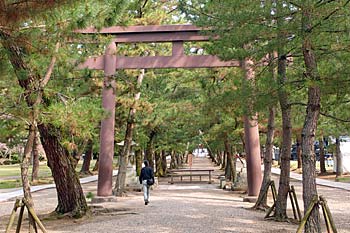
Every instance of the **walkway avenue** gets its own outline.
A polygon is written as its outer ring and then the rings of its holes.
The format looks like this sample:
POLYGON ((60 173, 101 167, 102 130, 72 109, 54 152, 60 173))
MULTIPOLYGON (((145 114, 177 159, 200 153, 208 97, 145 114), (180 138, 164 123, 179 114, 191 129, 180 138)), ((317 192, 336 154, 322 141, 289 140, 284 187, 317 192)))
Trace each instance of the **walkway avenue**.
MULTIPOLYGON (((252 203, 243 202, 244 193, 228 191, 219 189, 219 183, 218 176, 223 173, 218 167, 213 165, 208 158, 195 158, 193 162, 193 168, 214 168, 213 183, 202 182, 169 184, 169 178, 161 178, 158 187, 151 191, 150 205, 144 206, 142 192, 130 192, 127 197, 118 198, 118 202, 107 202, 99 204, 90 204, 94 217, 77 220, 66 219, 62 220, 44 220, 43 222, 48 231, 52 233, 85 232, 98 232, 102 233, 123 232, 127 233, 132 232, 186 233, 239 232, 276 232, 291 233, 296 231, 298 225, 291 223, 281 223, 265 220, 263 212, 250 210, 252 203)), ((350 225, 348 219, 350 215, 349 203, 343 200, 350 200, 350 193, 345 184, 342 189, 323 186, 318 186, 319 194, 326 197, 335 220, 338 232, 350 232, 350 225)), ((53 211, 57 204, 55 189, 48 188, 33 193, 36 210, 41 217, 53 211)), ((0 200, 0 233, 3 232, 15 199, 13 197, 8 200, 0 200)), ((85 194, 91 192, 96 195, 97 189, 97 181, 93 181, 83 184, 85 194)), ((295 186, 299 202, 302 207, 301 188, 300 181, 292 179, 291 184, 295 186)), ((290 215, 292 217, 291 207, 289 207, 290 215)), ((3 198, 6 193, 1 193, 3 198)), ((274 176, 276 182, 278 177, 274 176)))

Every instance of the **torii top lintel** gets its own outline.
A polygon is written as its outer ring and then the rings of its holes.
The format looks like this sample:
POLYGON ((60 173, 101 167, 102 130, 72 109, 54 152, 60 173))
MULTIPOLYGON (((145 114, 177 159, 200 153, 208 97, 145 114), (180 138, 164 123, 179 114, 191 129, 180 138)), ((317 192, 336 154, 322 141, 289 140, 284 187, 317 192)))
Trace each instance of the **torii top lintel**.
POLYGON ((129 26, 125 27, 121 26, 116 26, 105 28, 98 30, 94 28, 89 28, 76 31, 83 34, 98 34, 115 35, 115 42, 117 43, 156 42, 165 42, 188 41, 209 41, 209 36, 200 35, 201 29, 195 26, 191 25, 149 25, 145 26, 129 26))
MULTIPOLYGON (((184 54, 183 42, 188 41, 209 41, 209 37, 201 34, 202 29, 192 25, 149 25, 145 26, 129 26, 125 27, 121 26, 117 26, 105 28, 98 30, 94 28, 81 29, 76 31, 77 33, 86 34, 99 34, 114 35, 113 43, 142 43, 153 42, 157 43, 164 42, 172 42, 172 56, 159 56, 137 57, 128 57, 115 55, 116 63, 116 69, 129 69, 152 68, 197 68, 220 67, 231 67, 240 65, 239 61, 221 61, 218 57, 210 55, 202 55, 188 56, 184 54)), ((93 69, 104 69, 104 56, 89 58, 83 64, 79 65, 80 69, 86 68, 93 69)))

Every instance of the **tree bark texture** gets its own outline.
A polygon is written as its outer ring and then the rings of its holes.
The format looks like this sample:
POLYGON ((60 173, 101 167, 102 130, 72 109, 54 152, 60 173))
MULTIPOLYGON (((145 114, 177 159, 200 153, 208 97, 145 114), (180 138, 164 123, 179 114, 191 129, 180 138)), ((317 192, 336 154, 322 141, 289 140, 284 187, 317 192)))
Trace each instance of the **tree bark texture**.
POLYGON ((275 128, 275 107, 270 107, 269 110, 269 114, 267 130, 266 142, 265 146, 266 148, 266 152, 263 160, 264 164, 264 172, 262 184, 259 194, 259 196, 257 200, 261 200, 261 202, 256 202, 254 206, 255 209, 266 209, 268 205, 267 204, 267 196, 265 192, 265 191, 271 180, 271 169, 272 165, 273 149, 274 134, 275 128))
MULTIPOLYGON (((302 155, 303 163, 302 167, 303 181, 303 190, 304 212, 307 210, 314 196, 317 195, 316 178, 316 161, 314 149, 314 145, 317 126, 317 122, 319 117, 321 96, 320 88, 317 83, 320 78, 318 72, 316 59, 311 38, 312 23, 315 16, 314 17, 313 7, 311 1, 306 1, 304 6, 302 9, 302 19, 303 39, 302 50, 306 69, 305 76, 310 82, 308 89, 308 100, 307 104, 306 115, 302 132, 302 155)), ((318 208, 314 208, 305 226, 305 233, 321 233, 319 210, 318 208)))
POLYGON ((291 113, 291 106, 289 102, 289 98, 284 86, 286 81, 286 55, 278 53, 278 80, 280 85, 281 85, 278 91, 279 101, 281 107, 282 115, 282 130, 283 138, 282 136, 281 160, 281 171, 280 175, 278 192, 276 202, 276 206, 275 217, 279 220, 283 220, 287 219, 287 200, 290 183, 290 167, 291 145, 292 134, 291 113))
POLYGON ((48 165, 50 168, 55 181, 58 199, 58 205, 56 208, 56 212, 62 214, 71 212, 73 216, 78 217, 84 215, 88 208, 82 188, 80 184, 79 178, 77 174, 74 169, 74 159, 70 156, 68 152, 60 143, 60 138, 59 131, 54 126, 42 124, 39 124, 38 127, 41 136, 43 146, 45 150, 48 160, 48 165))

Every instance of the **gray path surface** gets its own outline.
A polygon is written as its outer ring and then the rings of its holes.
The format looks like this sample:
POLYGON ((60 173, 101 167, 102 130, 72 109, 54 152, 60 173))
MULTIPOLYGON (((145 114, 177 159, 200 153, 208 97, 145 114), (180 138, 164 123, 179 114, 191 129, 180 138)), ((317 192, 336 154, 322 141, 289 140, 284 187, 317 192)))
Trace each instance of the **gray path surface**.
MULTIPOLYGON (((160 184, 156 189, 151 191, 151 203, 145 207, 141 192, 131 192, 127 197, 119 198, 117 202, 105 203, 101 204, 104 208, 93 207, 94 217, 90 219, 57 221, 43 221, 49 232, 57 233, 76 232, 94 232, 98 233, 119 232, 147 232, 172 233, 197 232, 202 233, 223 232, 279 232, 287 233, 296 231, 297 225, 290 223, 280 223, 264 220, 264 213, 248 210, 253 204, 242 202, 242 194, 218 189, 218 180, 213 184, 200 183, 188 184, 179 184, 170 185, 166 179, 161 179, 160 184)), ((337 228, 340 233, 350 232, 350 192, 344 189, 319 186, 317 191, 326 198, 336 223, 337 228)), ((47 189, 33 193, 35 208, 41 214, 53 211, 57 203, 55 189, 47 189)), ((11 211, 14 201, 12 200, 0 202, 0 232, 4 232, 4 223, 8 221, 8 216, 11 211)), ((301 208, 303 208, 301 193, 301 182, 293 179, 290 183, 295 186, 301 208)), ((91 182, 83 185, 85 193, 91 192, 96 194, 96 182, 91 182)), ((194 164, 203 167, 212 167, 208 160, 195 158, 194 164)), ((222 172, 216 166, 214 177, 218 177, 222 172)), ((273 176, 277 183, 278 176, 273 176)), ((288 216, 292 216, 291 210, 288 216)))

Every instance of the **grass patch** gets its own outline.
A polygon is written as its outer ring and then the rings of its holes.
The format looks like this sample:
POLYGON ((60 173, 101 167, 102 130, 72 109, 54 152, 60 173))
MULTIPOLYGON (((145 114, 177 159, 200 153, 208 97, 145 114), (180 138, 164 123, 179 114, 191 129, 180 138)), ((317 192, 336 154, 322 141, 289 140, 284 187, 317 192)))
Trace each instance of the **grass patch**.
POLYGON ((0 189, 4 189, 17 188, 22 187, 22 184, 20 180, 19 179, 16 179, 12 180, 8 180, 0 181, 0 189))
POLYGON ((337 176, 336 181, 341 182, 350 183, 350 177, 338 177, 337 176))

